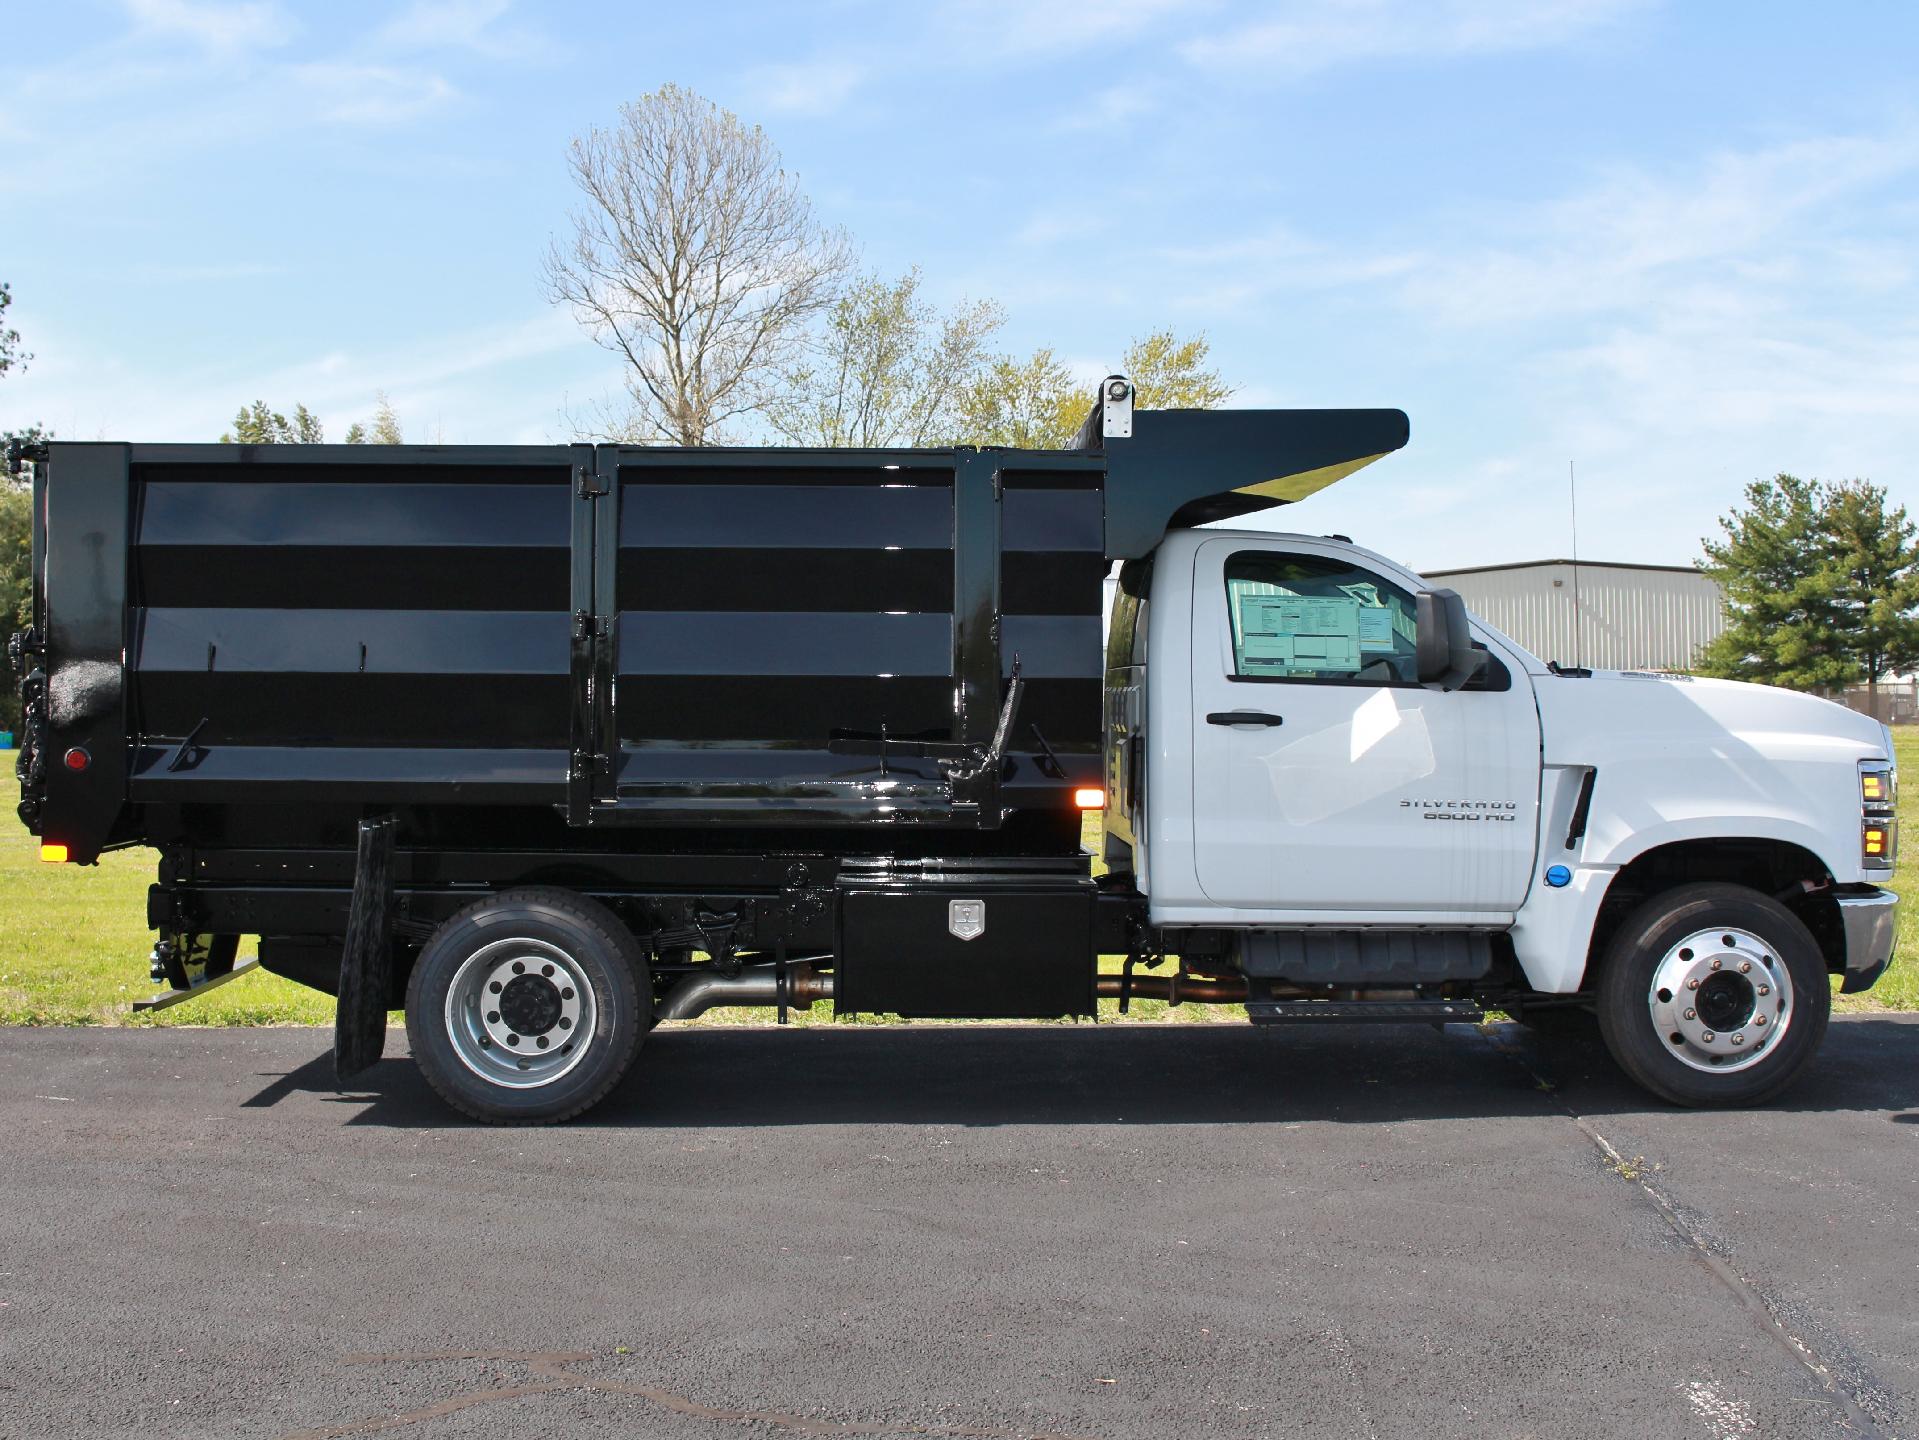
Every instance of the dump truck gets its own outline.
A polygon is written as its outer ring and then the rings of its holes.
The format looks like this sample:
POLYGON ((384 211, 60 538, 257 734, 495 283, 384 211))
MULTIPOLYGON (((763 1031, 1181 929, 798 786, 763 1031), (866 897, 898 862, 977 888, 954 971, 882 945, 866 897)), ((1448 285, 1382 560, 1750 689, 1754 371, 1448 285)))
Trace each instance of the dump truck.
POLYGON ((651 1030, 722 1004, 927 1018, 1095 1018, 1101 997, 1242 1006, 1251 1023, 1473 1021, 1494 1008, 1528 1022, 1593 1024, 1633 1080, 1681 1105, 1752 1105, 1781 1091, 1821 1044, 1835 975, 1848 992, 1869 987, 1892 959, 1895 757, 1884 727, 1824 699, 1746 684, 1571 668, 1539 660, 1407 568, 1341 537, 1231 527, 1236 519, 1301 500, 1407 444, 1399 410, 1148 411, 1115 375, 1067 450, 47 444, 12 457, 32 474, 32 624, 12 642, 24 703, 20 814, 48 861, 84 865, 117 848, 154 850, 152 970, 177 1000, 238 974, 241 937, 258 936, 258 966, 336 997, 335 1060, 344 1079, 381 1056, 389 1010, 404 1009, 411 1055, 451 1106, 483 1121, 552 1122, 582 1113, 622 1084, 651 1030), (1102 640, 1105 579, 1118 583, 1102 640))

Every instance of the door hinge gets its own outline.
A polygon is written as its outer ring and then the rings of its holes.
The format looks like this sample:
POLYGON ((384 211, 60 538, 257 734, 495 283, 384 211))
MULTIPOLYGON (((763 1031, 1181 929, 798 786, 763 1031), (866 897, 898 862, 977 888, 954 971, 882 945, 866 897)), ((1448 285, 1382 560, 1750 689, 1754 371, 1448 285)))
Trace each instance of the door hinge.
POLYGON ((582 498, 592 498, 604 496, 609 493, 607 478, 595 467, 583 465, 576 467, 577 494, 582 498))

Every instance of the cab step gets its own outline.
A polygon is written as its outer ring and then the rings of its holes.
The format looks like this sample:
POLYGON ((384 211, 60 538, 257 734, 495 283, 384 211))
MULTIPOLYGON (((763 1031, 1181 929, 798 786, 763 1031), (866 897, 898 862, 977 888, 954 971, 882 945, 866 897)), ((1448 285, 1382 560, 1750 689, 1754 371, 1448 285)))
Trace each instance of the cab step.
POLYGON ((1336 1001, 1295 1000, 1250 1002, 1246 1006, 1249 1022, 1256 1024, 1275 1024, 1318 1021, 1389 1023, 1395 1022, 1454 1023, 1477 1023, 1484 1018, 1484 1011, 1474 1002, 1458 1000, 1404 1001, 1336 1001))

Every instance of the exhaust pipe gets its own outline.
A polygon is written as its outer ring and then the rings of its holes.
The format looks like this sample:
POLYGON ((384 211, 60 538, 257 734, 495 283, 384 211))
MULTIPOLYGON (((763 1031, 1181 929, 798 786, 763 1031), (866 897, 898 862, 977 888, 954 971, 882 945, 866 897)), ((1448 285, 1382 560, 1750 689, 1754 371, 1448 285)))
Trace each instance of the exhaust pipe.
POLYGON ((780 968, 773 965, 752 966, 730 976, 714 970, 689 973, 674 986, 654 1012, 658 1021, 691 1019, 718 1005, 789 1005, 803 1007, 834 996, 834 977, 816 972, 808 965, 800 964, 780 968))
POLYGON ((1129 993, 1134 998, 1166 1000, 1174 1005, 1185 1001, 1209 1003, 1243 1003, 1249 998, 1244 977, 1210 979, 1175 973, 1168 975, 1133 975, 1129 983, 1123 975, 1101 975, 1096 978, 1096 993, 1101 996, 1116 997, 1129 993))

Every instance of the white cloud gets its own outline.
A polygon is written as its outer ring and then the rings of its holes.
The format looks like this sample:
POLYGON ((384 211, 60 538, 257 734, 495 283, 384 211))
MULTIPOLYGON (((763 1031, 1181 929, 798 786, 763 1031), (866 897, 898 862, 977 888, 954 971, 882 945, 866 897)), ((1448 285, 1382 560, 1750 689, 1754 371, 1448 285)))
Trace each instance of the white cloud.
POLYGON ((1562 45, 1644 7, 1648 0, 1290 0, 1274 15, 1218 34, 1191 39, 1179 48, 1188 61, 1214 69, 1248 69, 1299 76, 1348 64, 1385 59, 1434 58, 1510 53, 1562 45))
POLYGON ((1080 239, 1104 229, 1106 222, 1100 214, 1083 208, 1046 209, 1035 213, 1013 233, 1012 240, 1020 246, 1046 247, 1080 239))
MULTIPOLYGON (((1442 320, 1459 325, 1531 324, 1538 316, 1683 309, 1704 317, 1716 306, 1747 312, 1770 296, 1786 301, 1807 274, 1811 255, 1826 256, 1846 239, 1851 196, 1919 168, 1919 132, 1900 132, 1882 136, 1815 138, 1711 157, 1688 173, 1660 176, 1641 170, 1616 170, 1582 191, 1528 210, 1477 214, 1471 224, 1496 227, 1501 243, 1486 246, 1476 237, 1451 252, 1428 256, 1407 283, 1408 302, 1442 320)), ((1896 283, 1904 267, 1881 250, 1863 277, 1870 283, 1896 283)), ((1851 284, 1850 266, 1817 267, 1851 284)))
POLYGON ((1803 138, 1704 155, 1668 167, 1614 167, 1559 195, 1394 220, 1417 239, 1319 234, 1278 226, 1157 252, 1165 298, 1203 324, 1312 295, 1314 310, 1380 339, 1378 371, 1342 356, 1347 374, 1386 376, 1384 400, 1412 411, 1415 437, 1408 455, 1316 500, 1308 526, 1344 529, 1416 563, 1480 563, 1562 552, 1567 542, 1566 462, 1579 462, 1581 536, 1589 554, 1684 564, 1747 480, 1782 469, 1830 478, 1865 475, 1897 488, 1914 483, 1919 432, 1919 209, 1905 201, 1919 178, 1919 126, 1803 138))
POLYGON ((953 0, 932 10, 933 27, 942 37, 939 55, 950 57, 957 54, 970 58, 1047 59, 1084 52, 1094 47, 1134 38, 1158 23, 1180 14, 1217 8, 1212 0, 1101 0, 1089 5, 1036 3, 1032 0, 953 0))
POLYGON ((215 3, 211 0, 125 0, 126 11, 139 29, 150 35, 170 35, 187 38, 213 53, 228 55, 284 44, 298 30, 294 22, 274 0, 247 0, 243 3, 215 3))
POLYGON ((811 61, 758 67, 746 74, 744 83, 752 98, 752 108, 797 115, 825 115, 840 109, 870 73, 864 64, 845 58, 824 58, 811 61))
POLYGON ((451 99, 457 93, 450 83, 435 73, 404 67, 336 62, 320 62, 292 67, 291 77, 311 99, 321 120, 360 125, 389 125, 411 120, 451 99))
POLYGON ((190 442, 216 438, 239 406, 259 397, 283 411, 304 403, 323 419, 332 438, 372 412, 376 390, 388 393, 411 434, 423 436, 437 424, 450 443, 498 441, 502 425, 532 426, 530 414, 546 404, 527 400, 529 377, 538 377, 533 392, 549 395, 554 372, 584 376, 604 370, 603 359, 586 341, 576 324, 557 309, 545 309, 494 325, 389 345, 337 347, 295 361, 262 368, 259 355, 209 352, 214 358, 157 372, 131 368, 108 336, 66 335, 36 324, 35 348, 42 355, 28 372, 7 378, 7 417, 41 420, 65 438, 190 442))
POLYGON ((1156 87, 1148 85, 1118 84, 1099 90, 1078 108, 1062 116, 1054 128, 1067 132, 1088 132, 1110 135, 1126 131, 1134 121, 1159 111, 1163 103, 1156 87))
POLYGON ((492 60, 511 60, 521 64, 550 62, 558 58, 562 49, 549 37, 533 28, 499 23, 512 7, 512 0, 414 0, 375 32, 370 48, 383 53, 407 53, 462 49, 492 60))

